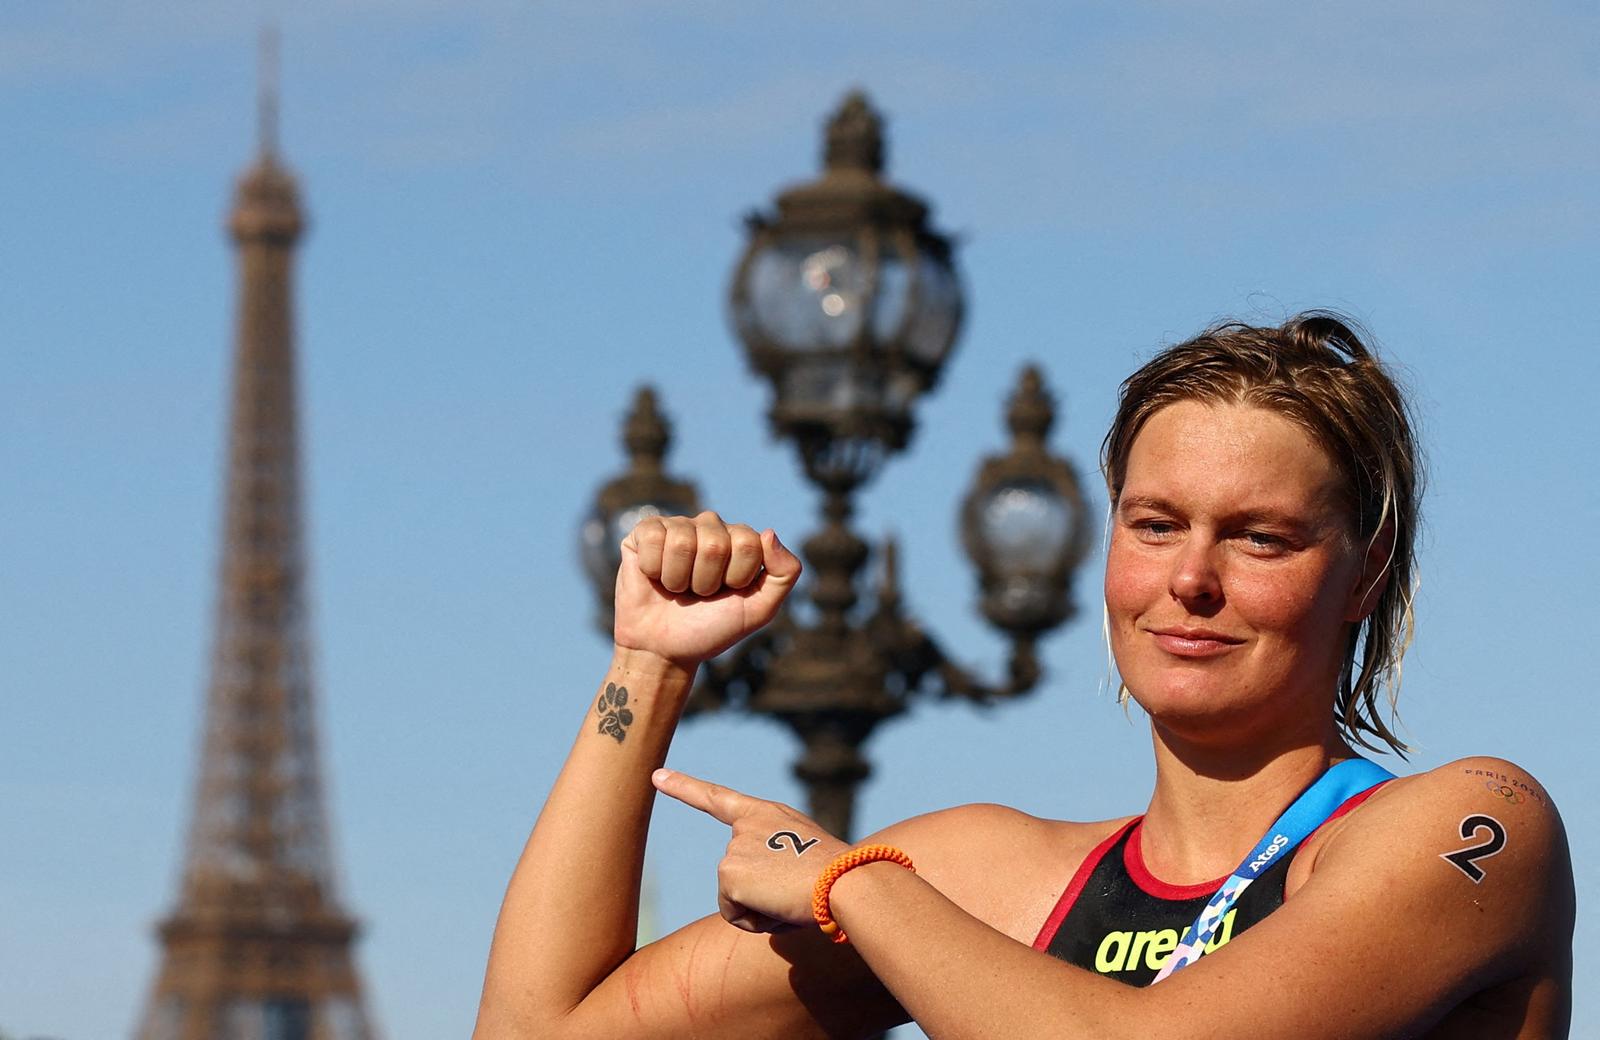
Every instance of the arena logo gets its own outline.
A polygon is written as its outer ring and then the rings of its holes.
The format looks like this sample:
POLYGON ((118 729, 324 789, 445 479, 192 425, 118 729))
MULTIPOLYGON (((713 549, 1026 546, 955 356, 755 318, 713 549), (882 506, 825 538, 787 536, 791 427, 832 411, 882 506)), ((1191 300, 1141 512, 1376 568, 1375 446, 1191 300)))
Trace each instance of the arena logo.
MULTIPOLYGON (((1104 974, 1138 970, 1142 967, 1159 972, 1182 938, 1176 928, 1135 931, 1112 931, 1106 934, 1096 952, 1094 964, 1096 972, 1104 974)), ((1225 914, 1215 935, 1205 945, 1204 952, 1209 953, 1230 941, 1237 909, 1225 914)))

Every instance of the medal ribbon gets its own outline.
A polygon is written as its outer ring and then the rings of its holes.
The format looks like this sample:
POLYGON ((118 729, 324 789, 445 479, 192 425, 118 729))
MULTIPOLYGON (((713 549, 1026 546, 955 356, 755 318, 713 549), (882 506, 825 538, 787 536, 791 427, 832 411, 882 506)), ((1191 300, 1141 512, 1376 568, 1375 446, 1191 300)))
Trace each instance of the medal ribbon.
POLYGON ((1153 981, 1158 983, 1177 970, 1199 959, 1227 913, 1254 880, 1281 857, 1288 855, 1320 826, 1348 799, 1393 777, 1391 772, 1358 756, 1339 763, 1325 772, 1289 806, 1241 863, 1224 882, 1188 929, 1153 981))

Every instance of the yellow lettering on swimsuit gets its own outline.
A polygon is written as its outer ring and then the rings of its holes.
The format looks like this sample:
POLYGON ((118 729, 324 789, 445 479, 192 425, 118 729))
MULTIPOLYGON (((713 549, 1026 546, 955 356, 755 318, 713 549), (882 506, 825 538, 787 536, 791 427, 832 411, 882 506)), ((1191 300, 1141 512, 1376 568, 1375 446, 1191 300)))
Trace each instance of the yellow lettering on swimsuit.
MULTIPOLYGON (((1181 936, 1177 930, 1168 928, 1133 931, 1112 931, 1107 933, 1096 951, 1094 966, 1097 972, 1107 974, 1140 969, 1142 960, 1144 968, 1158 971, 1163 967, 1177 946, 1181 936)), ((1204 952, 1211 953, 1231 940, 1237 909, 1231 909, 1223 918, 1216 932, 1205 945, 1204 952)))
POLYGON ((1096 953, 1095 970, 1101 973, 1121 972, 1126 962, 1128 945, 1133 933, 1128 931, 1112 931, 1106 935, 1096 953))

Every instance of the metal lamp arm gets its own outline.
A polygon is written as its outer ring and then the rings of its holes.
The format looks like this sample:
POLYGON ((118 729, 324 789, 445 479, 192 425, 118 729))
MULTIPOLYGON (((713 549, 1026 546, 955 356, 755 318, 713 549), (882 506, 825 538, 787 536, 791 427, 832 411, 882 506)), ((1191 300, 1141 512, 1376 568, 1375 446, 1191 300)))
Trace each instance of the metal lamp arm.
POLYGON ((944 698, 958 698, 981 704, 988 704, 1025 693, 1037 686, 1042 677, 1042 669, 1036 656, 1033 637, 1013 636, 1007 663, 1008 680, 998 685, 989 683, 958 662, 948 657, 931 637, 923 635, 928 644, 928 653, 938 661, 932 672, 935 683, 931 691, 944 698))
POLYGON ((1017 696, 1034 688, 1042 678, 1042 670, 1035 651, 1035 637, 1031 634, 1012 634, 1006 681, 999 684, 990 683, 951 657, 934 636, 899 612, 897 596, 885 604, 880 600, 880 608, 867 624, 868 637, 885 650, 891 662, 891 670, 902 678, 905 690, 985 704, 1017 696))

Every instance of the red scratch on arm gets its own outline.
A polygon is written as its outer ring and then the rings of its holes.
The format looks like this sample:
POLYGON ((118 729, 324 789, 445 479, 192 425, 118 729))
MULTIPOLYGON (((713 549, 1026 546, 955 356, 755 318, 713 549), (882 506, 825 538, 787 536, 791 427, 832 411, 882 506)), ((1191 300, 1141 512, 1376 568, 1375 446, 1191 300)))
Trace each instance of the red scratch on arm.
POLYGON ((683 969, 674 971, 674 981, 690 1024, 695 1025, 698 1013, 697 1002, 693 989, 693 981, 695 974, 695 963, 699 948, 705 937, 703 933, 696 935, 691 945, 683 969))
POLYGON ((623 966, 624 983, 631 1010, 636 1022, 642 1022, 641 1005, 639 989, 641 981, 640 977, 642 970, 639 965, 630 961, 623 966))

